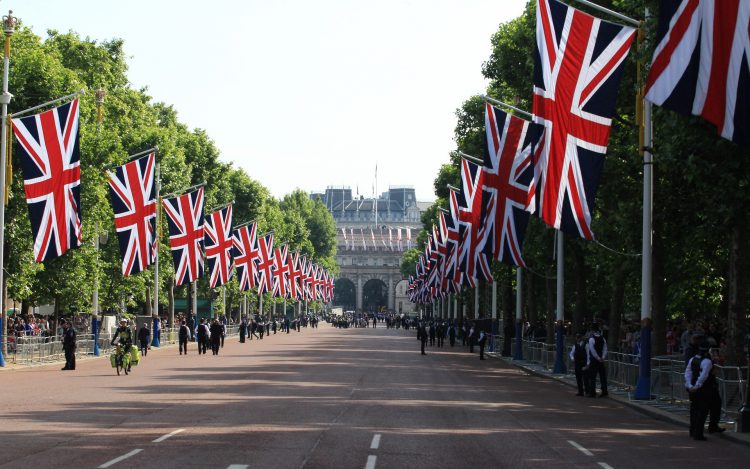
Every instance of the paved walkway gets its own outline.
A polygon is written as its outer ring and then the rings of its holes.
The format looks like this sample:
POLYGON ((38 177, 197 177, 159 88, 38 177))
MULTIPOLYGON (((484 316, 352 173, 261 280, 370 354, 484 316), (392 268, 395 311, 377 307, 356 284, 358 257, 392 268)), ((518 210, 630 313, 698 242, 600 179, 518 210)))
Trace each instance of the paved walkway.
POLYGON ((587 468, 744 467, 750 459, 750 448, 710 436, 708 443, 690 440, 684 427, 653 419, 609 399, 580 399, 567 385, 528 374, 501 360, 480 361, 463 347, 429 348, 426 356, 420 356, 414 333, 382 328, 336 330, 325 324, 317 328, 240 343, 229 339, 219 356, 198 356, 193 343, 188 356, 179 356, 175 347, 151 352, 129 376, 117 376, 106 359, 82 361, 74 373, 49 366, 0 375, 2 390, 0 468, 244 468, 419 468, 448 467, 471 468, 587 468))

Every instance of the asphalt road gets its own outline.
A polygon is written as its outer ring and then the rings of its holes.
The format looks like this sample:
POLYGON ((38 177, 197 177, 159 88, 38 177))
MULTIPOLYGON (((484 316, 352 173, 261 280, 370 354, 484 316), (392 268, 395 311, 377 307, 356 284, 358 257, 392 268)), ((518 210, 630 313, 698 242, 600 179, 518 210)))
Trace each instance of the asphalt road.
POLYGON ((228 340, 218 356, 199 356, 193 343, 188 356, 179 356, 175 347, 152 351, 129 376, 117 376, 108 359, 79 361, 77 371, 60 371, 61 364, 0 373, 0 468, 269 468, 575 468, 723 468, 748 467, 750 448, 712 437, 706 442, 692 441, 684 428, 652 419, 609 400, 576 397, 570 387, 525 374, 495 359, 481 361, 464 347, 428 348, 426 357, 419 354, 419 343, 411 331, 379 329, 335 329, 325 325, 239 344, 237 339, 228 340))

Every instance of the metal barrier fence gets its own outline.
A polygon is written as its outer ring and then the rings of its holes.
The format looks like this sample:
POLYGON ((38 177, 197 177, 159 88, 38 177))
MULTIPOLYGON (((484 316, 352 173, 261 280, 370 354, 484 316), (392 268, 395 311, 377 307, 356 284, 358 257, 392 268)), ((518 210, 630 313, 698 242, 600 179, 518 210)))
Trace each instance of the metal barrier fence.
MULTIPOLYGON (((685 365, 683 355, 654 356, 651 360, 651 394, 654 400, 671 405, 689 406, 688 390, 685 386, 685 365)), ((748 377, 748 367, 715 366, 722 402, 722 413, 729 418, 736 418, 744 400, 745 384, 748 377)), ((629 392, 635 388, 639 379, 640 367, 640 355, 616 352, 608 352, 605 362, 608 383, 629 392)), ((553 370, 556 357, 556 344, 551 344, 522 340, 524 362, 537 364, 549 370, 553 370)), ((502 350, 505 340, 501 335, 492 335, 493 352, 499 354, 502 350)), ((565 358, 568 374, 574 374, 574 364, 570 358, 571 346, 566 346, 565 358)), ((512 337, 510 351, 512 357, 516 354, 516 339, 512 337)))

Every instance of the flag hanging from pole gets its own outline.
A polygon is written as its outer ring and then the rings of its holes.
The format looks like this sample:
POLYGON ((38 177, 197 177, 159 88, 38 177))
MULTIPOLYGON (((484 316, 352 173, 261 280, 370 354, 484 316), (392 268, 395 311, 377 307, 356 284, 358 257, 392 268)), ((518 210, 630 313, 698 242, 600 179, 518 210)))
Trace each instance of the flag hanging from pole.
POLYGON ((109 183, 112 205, 115 216, 115 224, 122 261, 122 272, 123 276, 133 275, 144 270, 155 262, 156 246, 156 228, 155 153, 149 155, 115 168, 107 174, 111 177, 109 183))
POLYGON ((203 276, 204 218, 204 193, 202 187, 194 191, 178 197, 163 199, 163 206, 167 217, 175 274, 176 286, 187 284, 203 276))
POLYGON ((346 250, 349 250, 349 245, 347 236, 345 227, 341 229, 343 235, 346 247, 346 250))
POLYGON ((399 251, 403 251, 402 239, 401 232, 401 228, 397 228, 397 243, 398 249, 399 251))
POLYGON ((259 294, 268 293, 272 289, 274 261, 274 254, 273 247, 274 233, 272 232, 267 235, 258 239, 259 249, 258 274, 258 290, 259 294))
POLYGON ((289 275, 289 289, 290 297, 300 301, 302 298, 302 291, 300 282, 301 274, 299 252, 297 251, 294 256, 288 255, 289 275))
POLYGON ((289 292, 288 281, 288 277, 290 270, 288 262, 288 244, 283 244, 280 248, 275 250, 274 260, 273 283, 273 293, 274 297, 287 298, 289 292))
POLYGON ((210 274, 210 288, 214 288, 226 284, 231 280, 234 270, 233 257, 232 252, 233 248, 232 229, 232 205, 231 205, 213 213, 206 217, 205 234, 205 251, 210 274))
POLYGON ((239 292, 248 291, 256 286, 256 265, 259 258, 259 250, 257 240, 257 222, 253 222, 246 226, 233 231, 233 255, 238 277, 239 288, 239 292))
POLYGON ((21 163, 34 247, 34 258, 37 263, 62 256, 67 250, 79 248, 82 244, 81 223, 79 125, 79 100, 76 99, 66 104, 34 116, 12 119, 12 123, 21 163))
POLYGON ((407 243, 407 250, 409 250, 412 248, 411 237, 411 228, 407 227, 406 229, 407 243))
POLYGON ((662 0, 660 4, 656 46, 645 90, 645 100, 682 114, 700 116, 717 126, 720 136, 746 147, 750 147, 750 102, 744 95, 750 84, 749 51, 750 7, 746 1, 728 0, 662 0))
POLYGON ((535 54, 533 121, 545 127, 544 143, 540 155, 534 163, 534 185, 529 195, 527 210, 534 212, 547 224, 567 233, 590 240, 594 238, 591 228, 592 211, 604 162, 615 105, 625 61, 636 32, 633 28, 607 22, 583 13, 556 0, 538 0, 537 5, 537 28, 535 54))

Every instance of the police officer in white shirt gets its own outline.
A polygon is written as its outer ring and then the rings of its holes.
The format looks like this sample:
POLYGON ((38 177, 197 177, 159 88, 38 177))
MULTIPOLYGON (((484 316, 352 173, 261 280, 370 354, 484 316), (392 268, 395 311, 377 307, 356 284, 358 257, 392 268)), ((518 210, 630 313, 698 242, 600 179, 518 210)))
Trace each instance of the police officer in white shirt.
POLYGON ((607 348, 606 341, 600 336, 599 327, 597 323, 591 323, 591 336, 589 340, 588 347, 589 385, 589 389, 590 393, 587 397, 596 397, 596 379, 598 374, 600 379, 602 393, 597 397, 604 397, 608 396, 605 360, 607 355, 607 348))
MULTIPOLYGON (((709 354, 709 343, 706 339, 699 341, 698 348, 699 353, 690 360, 685 371, 685 384, 690 394, 691 405, 690 410, 690 436, 699 441, 708 440, 704 435, 704 425, 712 402, 718 394, 718 385, 713 368, 713 363, 709 354)), ((726 429, 718 427, 718 417, 715 422, 709 422, 709 433, 720 433, 726 429)))

